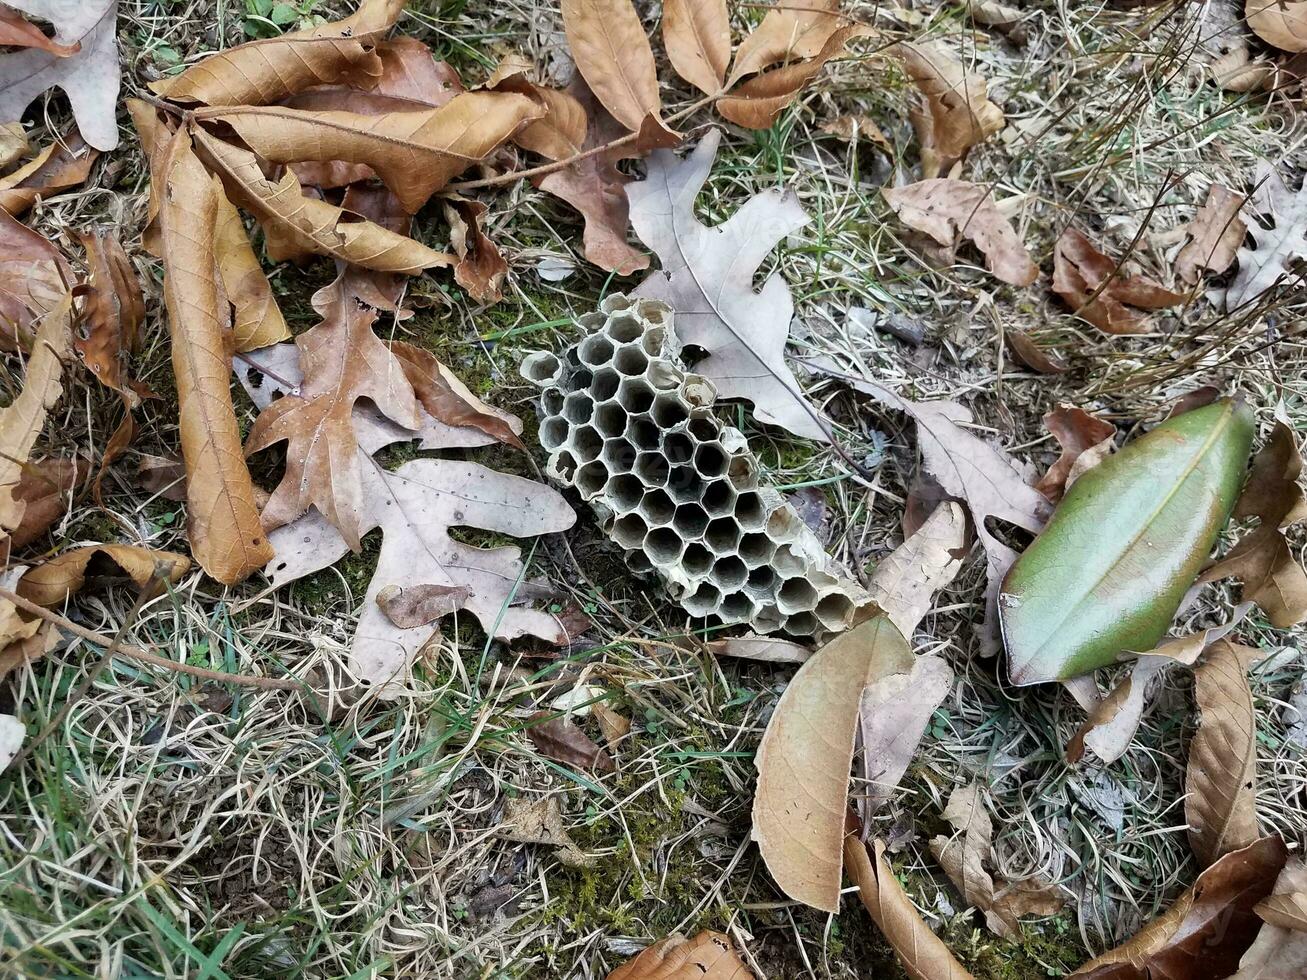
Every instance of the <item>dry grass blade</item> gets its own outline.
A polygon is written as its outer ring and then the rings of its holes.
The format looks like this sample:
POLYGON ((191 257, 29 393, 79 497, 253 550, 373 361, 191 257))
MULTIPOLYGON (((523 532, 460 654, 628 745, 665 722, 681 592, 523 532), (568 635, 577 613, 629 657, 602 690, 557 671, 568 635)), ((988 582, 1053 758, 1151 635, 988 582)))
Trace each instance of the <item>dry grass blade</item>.
POLYGON ((663 7, 662 29, 665 48, 672 67, 684 79, 708 95, 716 95, 723 87, 727 68, 731 58, 731 33, 726 0, 666 0, 663 7))
POLYGON ((649 41, 631 0, 562 0, 561 9, 566 36, 579 70, 591 90, 612 116, 632 132, 639 131, 648 116, 659 116, 661 107, 655 63, 649 41))
POLYGON ((172 357, 180 411, 180 438, 187 471, 187 508, 191 551, 204 570, 225 585, 240 581, 272 559, 273 552, 260 523, 251 478, 244 462, 230 389, 230 357, 226 348, 227 300, 219 290, 213 233, 220 203, 212 181, 192 151, 189 136, 184 131, 175 137, 165 167, 160 237, 165 261, 164 293, 172 339, 172 357))

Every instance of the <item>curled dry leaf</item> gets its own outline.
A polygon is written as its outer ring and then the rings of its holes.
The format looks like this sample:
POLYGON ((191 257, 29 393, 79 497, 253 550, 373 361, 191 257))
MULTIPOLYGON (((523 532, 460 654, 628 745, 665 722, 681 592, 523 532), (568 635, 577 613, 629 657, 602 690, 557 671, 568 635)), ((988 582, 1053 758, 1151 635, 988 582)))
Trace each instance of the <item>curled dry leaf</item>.
POLYGON ((494 303, 501 298, 501 286, 508 272, 508 264, 483 229, 487 207, 483 202, 452 197, 442 199, 442 208, 450 228, 451 246, 458 257, 454 270, 455 281, 466 289, 475 302, 494 303))
POLYGON ((215 186, 192 151, 188 134, 179 132, 162 167, 161 241, 165 268, 164 293, 172 340, 172 362, 177 385, 181 445, 187 472, 187 510, 191 551, 204 570, 223 584, 238 583, 274 556, 259 520, 252 481, 244 462, 230 389, 230 356, 227 348, 228 304, 218 285, 213 235, 219 204, 215 186))
POLYGON ((74 134, 63 138, 50 145, 25 165, 0 179, 0 209, 17 216, 27 211, 38 198, 43 198, 84 183, 99 154, 96 150, 88 149, 82 137, 74 134))
POLYGON ((966 518, 961 506, 950 500, 939 504, 922 526, 879 564, 868 583, 868 590, 874 602, 906 638, 910 638, 929 608, 936 592, 947 585, 956 577, 966 553, 966 518))
POLYGON ((601 772, 616 772, 616 765, 606 751, 599 746, 577 725, 566 718, 543 711, 532 715, 527 721, 526 734, 541 754, 548 758, 579 769, 594 769, 601 772))
POLYGON ((1073 976, 1099 980, 1149 980, 1160 977, 1182 977, 1186 980, 1222 980, 1237 971, 1240 958, 1253 940, 1262 924, 1252 909, 1271 892, 1276 878, 1286 863, 1287 851, 1281 837, 1269 836, 1224 856, 1201 873, 1192 887, 1182 894, 1173 906, 1121 946, 1098 957, 1076 970, 1073 976))
POLYGON ((845 20, 839 13, 838 0, 793 0, 789 2, 773 4, 759 25, 740 45, 728 82, 732 86, 744 76, 758 72, 775 64, 816 57, 845 20))
POLYGON ((385 587, 377 594, 376 601, 391 622, 397 627, 409 629, 427 625, 463 608, 471 595, 471 590, 464 586, 450 586, 427 584, 410 585, 405 587, 393 584, 385 587))
POLYGON ((1019 363, 1039 373, 1047 375, 1056 375, 1066 373, 1070 367, 1065 360, 1056 350, 1039 346, 1026 332, 1009 327, 1004 329, 1003 336, 1008 348, 1019 363))
POLYGON ((800 664, 806 662, 814 654, 808 648, 793 642, 770 636, 763 636, 755 634, 747 634, 743 636, 719 640, 709 641, 706 645, 710 652, 718 656, 726 656, 763 662, 800 664))
POLYGON ((1114 334, 1136 334, 1149 332, 1151 328, 1141 310, 1158 310, 1184 302, 1184 295, 1168 289, 1143 276, 1122 275, 1117 263, 1100 251, 1078 230, 1068 226, 1055 245, 1053 290, 1075 314, 1107 333, 1114 334))
POLYGON ((987 268, 999 279, 1018 286, 1031 285, 1038 277, 1039 271, 1012 225, 994 202, 988 185, 944 178, 932 178, 902 187, 885 189, 881 192, 905 225, 929 235, 940 245, 953 250, 962 238, 972 241, 985 256, 987 268))
POLYGON ((902 43, 893 49, 902 60, 906 71, 921 92, 925 106, 914 113, 913 122, 921 146, 923 178, 933 178, 947 172, 975 146, 1003 128, 1005 120, 1002 110, 988 98, 986 80, 969 72, 951 54, 940 41, 918 44, 902 43))
POLYGON ((839 903, 842 846, 855 732, 863 690, 888 674, 907 674, 914 666, 910 647, 888 619, 880 615, 835 638, 801 666, 782 695, 760 743, 755 762, 760 774, 753 809, 752 835, 775 882, 792 899, 834 913, 839 903), (821 739, 812 738, 813 731, 825 733, 821 739))
POLYGON ((581 868, 594 866, 596 859, 583 853, 567 831, 556 795, 534 801, 512 798, 505 801, 503 818, 495 829, 496 835, 514 842, 551 845, 559 849, 555 854, 564 866, 581 868))
POLYGON ((144 298, 135 271, 115 234, 108 228, 100 227, 79 235, 90 271, 89 288, 84 295, 83 315, 88 327, 87 337, 75 339, 74 345, 93 374, 102 384, 121 393, 129 409, 140 403, 139 391, 124 371, 124 359, 136 349, 138 333, 145 320, 144 298))
POLYGON ((406 0, 364 0, 354 14, 342 20, 271 38, 243 44, 217 53, 192 66, 180 74, 151 83, 152 91, 171 100, 224 106, 273 104, 313 86, 333 84, 350 76, 374 80, 382 74, 382 64, 374 49, 375 43, 394 24, 406 0))
POLYGON ((975 980, 957 960, 946 946, 924 921, 898 881, 884 856, 885 844, 879 840, 864 845, 855 832, 844 837, 844 860, 850 876, 868 913, 894 950, 911 980, 975 980))
POLYGON ((848 140, 865 139, 870 141, 878 148, 892 155, 893 149, 888 139, 875 120, 868 115, 862 114, 858 115, 846 114, 824 123, 820 129, 824 132, 848 140))
POLYGON ((72 549, 25 571, 19 579, 14 589, 17 594, 41 606, 54 607, 60 606, 85 585, 91 563, 97 559, 106 559, 125 573, 138 588, 144 588, 158 575, 169 583, 177 583, 190 568, 190 560, 183 555, 131 545, 94 545, 72 549))
POLYGON ((515 417, 486 404, 474 395, 455 374, 428 351, 400 341, 391 341, 388 345, 392 354, 396 357, 422 408, 437 421, 453 427, 477 429, 491 439, 519 449, 525 448, 518 435, 522 423, 515 417))
POLYGON ((619 712, 609 707, 604 702, 600 701, 589 706, 599 726, 605 740, 611 747, 619 742, 629 734, 632 725, 631 720, 619 712))
POLYGON ((754 975, 742 962, 728 936, 714 931, 703 931, 688 940, 680 934, 674 934, 650 946, 635 957, 609 974, 607 980, 754 980, 754 975))
POLYGON ((50 241, 0 209, 0 350, 30 349, 34 338, 32 330, 35 323, 56 308, 73 287, 74 279, 72 271, 62 254, 50 241))
POLYGON ((1101 455, 1110 452, 1116 429, 1111 423, 1081 409, 1067 405, 1060 405, 1043 416, 1044 425, 1057 441, 1062 453, 1036 485, 1037 489, 1054 504, 1060 500, 1069 484, 1072 471, 1083 456, 1093 451, 1101 455))
POLYGON ((1300 857, 1286 864, 1271 895, 1257 904, 1254 910, 1264 922, 1280 928, 1297 932, 1307 932, 1307 863, 1300 857))
POLYGON ((1300 857, 1286 863, 1278 878, 1272 895, 1257 904, 1255 910, 1264 922, 1254 941, 1239 962, 1240 970, 1229 980, 1286 980, 1307 975, 1307 866, 1300 857))
POLYGON ((1234 261, 1247 233, 1247 223, 1238 215, 1246 199, 1221 185, 1213 183, 1209 188, 1205 203, 1198 209, 1193 220, 1184 228, 1190 238, 1176 257, 1176 272, 1181 281, 1190 285, 1196 284, 1205 272, 1215 275, 1223 273, 1234 261))
POLYGON ((1302 0, 1246 0, 1245 17, 1248 27, 1269 44, 1284 51, 1297 53, 1307 51, 1307 3, 1302 0))
POLYGON ((562 0, 561 6, 563 23, 568 43, 580 73, 593 93, 612 116, 630 131, 639 131, 648 117, 657 117, 661 110, 655 62, 646 33, 630 0, 562 0))
POLYGON ((18 48, 37 48, 58 57, 67 57, 77 52, 81 46, 80 41, 76 41, 70 45, 63 45, 46 36, 36 24, 24 18, 16 11, 0 7, 0 45, 18 48))
POLYGON ((916 657, 909 672, 892 674, 879 678, 863 691, 859 711, 859 725, 862 738, 863 777, 866 782, 857 801, 859 812, 865 822, 893 797, 908 766, 911 762, 932 715, 952 688, 954 673, 944 660, 932 655, 916 657))
POLYGON ((289 339, 291 335, 257 256, 251 244, 239 212, 227 197, 220 180, 215 176, 213 180, 217 208, 214 231, 214 249, 218 272, 233 313, 232 331, 235 351, 242 353, 268 346, 289 339))
POLYGON ((665 0, 663 5, 662 28, 664 43, 669 61, 678 75, 707 95, 716 95, 724 86, 726 73, 731 57, 731 31, 726 0, 665 0))
MULTIPOLYGON (((39 537, 67 512, 72 491, 83 474, 84 468, 77 459, 52 458, 24 466, 14 496, 23 509, 22 519, 12 531, 7 544, 15 549, 25 547, 39 537)), ((0 541, 0 562, 4 561, 5 542, 0 541)))

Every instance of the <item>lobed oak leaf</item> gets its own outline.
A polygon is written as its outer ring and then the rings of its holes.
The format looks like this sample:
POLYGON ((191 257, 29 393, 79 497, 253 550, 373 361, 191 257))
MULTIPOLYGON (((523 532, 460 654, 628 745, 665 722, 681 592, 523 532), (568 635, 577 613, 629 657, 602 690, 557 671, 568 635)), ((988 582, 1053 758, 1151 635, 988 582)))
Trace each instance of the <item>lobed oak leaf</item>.
POLYGON ((74 134, 51 144, 25 165, 0 179, 0 209, 17 216, 28 210, 36 200, 79 185, 86 181, 92 166, 99 155, 98 150, 88 149, 82 137, 74 134))
POLYGON ((1186 297, 1142 276, 1122 274, 1119 265, 1095 247, 1085 235, 1072 227, 1067 227, 1055 244, 1053 290, 1075 314, 1107 333, 1114 334, 1136 334, 1149 332, 1151 327, 1139 309, 1156 310, 1182 303, 1186 297))
POLYGON ((1255 176, 1255 188, 1250 198, 1251 212, 1260 220, 1249 223, 1248 229, 1254 244, 1240 247, 1237 253, 1238 269, 1224 296, 1226 312, 1233 312, 1254 303, 1270 290, 1282 282, 1291 282, 1297 279, 1291 268, 1296 261, 1307 258, 1307 181, 1295 192, 1290 190, 1277 168, 1263 159, 1258 165, 1255 176))
MULTIPOLYGON (((0 7, 0 45, 18 48, 37 48, 57 57, 67 57, 80 51, 80 41, 67 45, 60 44, 44 34, 38 25, 24 18, 16 10, 0 7)), ((33 11, 37 16, 44 16, 48 11, 39 8, 47 5, 36 4, 33 11)))

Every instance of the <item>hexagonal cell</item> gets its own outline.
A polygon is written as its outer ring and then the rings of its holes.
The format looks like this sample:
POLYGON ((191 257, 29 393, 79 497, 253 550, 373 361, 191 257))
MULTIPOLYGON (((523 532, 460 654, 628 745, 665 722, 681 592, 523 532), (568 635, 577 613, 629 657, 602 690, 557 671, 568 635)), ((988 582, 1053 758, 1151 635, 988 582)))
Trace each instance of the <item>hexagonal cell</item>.
POLYGON ((714 441, 701 444, 694 454, 695 465, 701 475, 707 480, 713 479, 725 473, 727 458, 719 443, 714 441))
POLYGON ((571 452, 564 450, 552 456, 545 469, 549 475, 561 482, 570 484, 577 468, 577 461, 571 452))
POLYGON ((628 414, 624 408, 615 401, 606 401, 595 406, 593 414, 593 423, 596 429, 605 437, 613 437, 621 435, 625 430, 628 414))
POLYGON ((602 367, 612 358, 614 351, 614 346, 608 338, 601 334, 594 334, 582 340, 577 347, 580 362, 594 368, 602 367))
POLYGON ((839 630, 844 628, 849 622, 855 607, 854 603, 846 596, 840 593, 832 592, 820 598, 815 609, 816 616, 821 622, 823 626, 830 630, 839 630))
POLYGON ((755 531, 744 533, 741 538, 738 550, 740 556, 747 566, 754 568, 765 565, 771 561, 776 549, 772 541, 764 534, 755 531))
POLYGON ((637 454, 625 438, 619 436, 605 440, 604 447, 600 457, 608 467, 610 473, 615 474, 627 473, 632 470, 637 454))
POLYGON ((609 476, 606 466, 602 461, 597 459, 581 466, 577 471, 575 478, 575 486, 584 499, 590 499, 599 494, 603 489, 608 480, 609 476))
POLYGON ((682 543, 679 537, 670 527, 659 527, 650 531, 644 541, 644 551, 655 567, 673 564, 679 558, 682 548, 682 543))
POLYGON ((759 472, 756 460, 747 451, 732 456, 727 467, 727 476, 731 483, 739 492, 756 487, 759 472))
POLYGON ((711 521, 705 531, 704 540, 709 549, 720 555, 731 554, 736 550, 740 535, 738 524, 732 517, 721 517, 711 521))
POLYGON ((702 499, 703 507, 711 516, 716 517, 732 514, 736 503, 736 496, 734 490, 726 480, 718 480, 708 484, 704 489, 702 499))
POLYGON ((577 325, 583 328, 582 332, 588 334, 597 332, 603 328, 607 318, 603 312, 593 311, 582 315, 577 318, 577 325))
POLYGON ((727 555, 718 559, 713 566, 711 577, 724 592, 734 591, 740 588, 745 584, 748 572, 744 564, 737 556, 727 555))
POLYGON ((644 377, 623 379, 618 389, 618 398, 627 411, 633 414, 643 414, 648 412, 652 406, 655 392, 644 377))
POLYGON ((694 407, 704 408, 712 405, 716 398, 717 390, 710 380, 697 375, 687 375, 683 378, 681 390, 682 396, 687 403, 694 407))
POLYGON ((746 580, 746 588, 757 596, 770 595, 775 583, 775 574, 771 568, 765 565, 751 569, 746 580))
POLYGON ((658 448, 660 433, 657 425, 647 417, 634 417, 629 419, 625 435, 635 449, 642 451, 651 451, 658 448))
POLYGON ((682 559, 682 564, 687 573, 691 576, 697 578, 704 576, 710 571, 714 558, 713 554, 702 544, 697 542, 692 542, 686 546, 682 559))
POLYGON ((664 361, 651 361, 645 376, 650 385, 657 391, 671 391, 679 388, 681 381, 680 372, 670 364, 664 361))
POLYGON ((698 504, 692 503, 686 503, 677 507, 673 521, 673 525, 677 532, 686 540, 695 540, 705 531, 709 521, 708 516, 698 504))
POLYGON ((621 379, 620 375, 612 367, 604 367, 595 372, 590 386, 590 393, 596 401, 604 401, 612 398, 617 394, 621 379))
POLYGON ((687 612, 692 616, 701 617, 709 615, 715 612, 721 599, 720 591, 710 583, 700 583, 695 592, 683 599, 682 603, 687 612))
POLYGON ((588 368, 582 367, 573 371, 568 380, 569 387, 574 390, 584 390, 589 388, 593 382, 593 373, 588 368))
POLYGON ((644 327, 636 317, 629 313, 618 313, 610 316, 605 331, 610 338, 617 344, 623 344, 638 340, 644 331, 644 327))
POLYGON ((754 625, 757 631, 761 633, 773 632, 781 628, 783 617, 773 603, 764 603, 757 611, 754 616, 754 625))
POLYGON ((642 517, 637 513, 627 513, 617 519, 614 523, 611 533, 613 540, 623 548, 632 549, 640 549, 648 532, 648 528, 642 517))
POLYGON ((653 565, 641 549, 626 551, 625 559, 628 566, 635 575, 646 575, 653 571, 653 565))
POLYGON ((543 387, 557 385, 562 375, 562 364, 557 356, 548 351, 540 351, 528 355, 523 361, 520 367, 520 373, 528 381, 538 386, 543 387))
POLYGON ((655 451, 642 451, 637 457, 633 471, 644 480, 646 485, 662 487, 666 485, 669 474, 669 467, 666 459, 659 453, 655 451))
POLYGON ((719 427, 714 419, 702 416, 691 419, 687 427, 691 435, 700 443, 717 442, 719 435, 719 427))
POLYGON ((594 400, 588 392, 582 391, 574 391, 566 396, 563 409, 563 417, 576 426, 590 421, 594 410, 594 400))
POLYGON ((666 337, 666 330, 661 324, 655 325, 647 320, 646 328, 640 342, 643 350, 652 358, 660 357, 666 337))
POLYGON ((641 503, 644 493, 644 487, 637 477, 631 474, 619 474, 610 476, 605 487, 605 496, 610 507, 618 513, 624 513, 635 510, 641 503))
POLYGON ((703 483, 694 469, 687 465, 673 467, 668 475, 667 488, 677 503, 699 502, 703 495, 703 483))
POLYGON ((619 373, 628 378, 640 377, 645 374, 648 364, 648 357, 638 344, 631 344, 618 349, 613 359, 613 365, 619 373))
POLYGON ((812 610, 816 604, 817 592, 805 578, 796 576, 784 579, 777 592, 777 605, 783 613, 792 614, 812 610))
POLYGON ((634 308, 647 324, 660 327, 664 327, 671 312, 668 306, 661 301, 641 298, 634 303, 634 308))
POLYGON ((804 570, 805 564, 801 557, 795 554, 789 545, 781 545, 776 551, 772 560, 772 566, 778 575, 789 577, 801 574, 804 570))
POLYGON ((638 303, 623 293, 610 293, 601 301, 599 309, 602 314, 610 315, 630 308, 638 303))
POLYGON ((579 355, 577 350, 574 346, 568 348, 564 353, 563 358, 563 362, 566 367, 574 370, 580 367, 579 355))
POLYGON ((555 416, 561 413, 564 402, 564 392, 555 386, 545 390, 541 396, 541 411, 544 416, 555 416))
POLYGON ((748 491, 739 494, 736 500, 734 513, 742 528, 747 531, 759 530, 764 527, 766 518, 764 505, 761 495, 755 491, 748 491))
POLYGON ((799 636, 809 636, 816 632, 818 628, 817 618, 810 612, 805 611, 790 616, 783 621, 783 629, 792 635, 799 636))
POLYGON ((669 524, 673 519, 675 511, 675 506, 666 492, 660 489, 650 489, 645 491, 640 506, 640 510, 646 521, 651 527, 669 524))
POLYGON ((587 425, 574 429, 572 433, 572 448, 579 461, 583 463, 595 460, 603 449, 603 439, 592 426, 587 425))
POLYGON ((686 408, 675 395, 668 393, 663 393, 656 396, 652 409, 652 418, 655 424, 664 431, 672 429, 687 419, 688 415, 686 408))
POLYGON ((662 450, 668 462, 673 465, 688 463, 693 458, 694 446, 689 436, 683 431, 664 432, 662 439, 662 450))
POLYGON ((802 522, 792 508, 783 505, 777 507, 768 515, 765 527, 766 532, 774 541, 781 542, 792 540, 802 526, 802 522))
POLYGON ((742 622, 749 618, 754 605, 747 595, 742 592, 737 592, 724 596, 718 614, 724 622, 742 622))
POLYGON ((567 442, 570 432, 570 428, 566 420, 561 417, 555 416, 546 419, 540 426, 539 437, 542 447, 546 450, 551 452, 560 448, 567 442))

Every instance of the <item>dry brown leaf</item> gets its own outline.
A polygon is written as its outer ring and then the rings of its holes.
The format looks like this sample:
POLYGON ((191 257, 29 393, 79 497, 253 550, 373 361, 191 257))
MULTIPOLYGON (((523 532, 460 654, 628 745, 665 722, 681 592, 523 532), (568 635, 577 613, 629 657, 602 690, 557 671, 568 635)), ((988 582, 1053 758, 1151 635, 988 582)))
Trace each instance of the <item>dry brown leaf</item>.
POLYGON ((1245 19, 1249 28, 1270 45, 1285 51, 1297 53, 1307 51, 1307 3, 1302 0, 1246 0, 1245 19))
POLYGON ((538 751, 545 757, 579 769, 594 769, 601 772, 616 772, 616 766, 611 757, 578 726, 566 718, 544 711, 533 714, 527 721, 525 732, 538 751))
POLYGON ((966 0, 965 6, 973 21, 984 26, 993 27, 1015 44, 1024 44, 1027 39, 1026 31, 1022 23, 1027 14, 1022 10, 990 0, 966 0))
POLYGON ((177 583, 190 568, 190 560, 183 555, 131 545, 93 545, 69 550, 24 572, 14 590, 22 597, 41 606, 56 607, 66 602, 70 596, 80 591, 85 584, 92 561, 98 558, 107 559, 119 568, 140 588, 145 588, 155 577, 156 572, 170 583, 177 583))
POLYGON ((945 944, 930 930, 901 886, 884 857, 885 845, 879 839, 870 844, 862 843, 855 832, 844 838, 844 859, 850 878, 858 889, 862 903, 895 952, 911 980, 974 980, 973 976, 956 959, 945 944))
MULTIPOLYGON (((24 466, 14 496, 23 508, 23 515, 17 527, 13 529, 7 544, 15 549, 22 548, 38 538, 67 512, 71 493, 81 476, 83 468, 78 459, 51 458, 24 466)), ((0 540, 0 562, 4 559, 5 542, 0 540)))
POLYGON ((838 12, 838 0, 787 0, 773 4, 757 28, 740 44, 728 82, 731 87, 744 76, 758 72, 777 63, 816 57, 845 20, 838 12))
POLYGON ((427 625, 463 608, 471 594, 471 590, 464 586, 449 586, 430 584, 419 584, 407 586, 392 584, 382 589, 376 596, 376 602, 393 624, 401 628, 410 629, 427 625))
POLYGON ((754 975, 739 958, 728 936, 718 932, 704 931, 688 940, 680 934, 673 934, 648 947, 639 954, 609 974, 607 980, 755 980, 754 975))
POLYGON ((256 214, 264 224, 279 229, 295 247, 375 271, 414 274, 431 267, 452 265, 453 258, 367 220, 351 220, 352 216, 341 208, 305 195, 299 181, 290 170, 275 182, 265 177, 254 154, 217 139, 198 127, 194 131, 196 144, 218 171, 228 192, 236 202, 256 214))
POLYGON ((950 583, 956 575, 966 554, 966 517, 961 507, 951 500, 937 506, 925 523, 877 566, 867 585, 871 598, 905 638, 910 638, 929 608, 936 592, 950 583))
POLYGON ((220 180, 215 175, 213 182, 217 206, 213 239, 217 268, 227 298, 233 309, 232 331, 235 352, 243 353, 287 340, 291 335, 257 256, 251 244, 239 212, 227 197, 220 180))
POLYGON ((171 100, 212 105, 266 105, 276 103, 308 88, 349 80, 377 79, 383 70, 373 45, 394 23, 407 0, 363 0, 355 14, 344 19, 272 38, 245 43, 210 56, 175 76, 151 83, 151 90, 171 100))
POLYGON ((24 18, 16 11, 0 7, 0 45, 19 48, 37 48, 58 57, 67 57, 76 53, 81 47, 80 40, 68 45, 57 43, 42 32, 38 25, 24 18))
POLYGON ((1003 128, 1005 121, 1002 110, 988 99, 986 81, 978 75, 969 73, 939 41, 917 44, 902 43, 894 49, 902 59, 907 73, 920 90, 926 106, 914 113, 913 122, 921 147, 923 178, 932 178, 948 172, 975 146, 1003 128))
POLYGON ((458 258, 454 271, 456 282, 464 287, 475 301, 487 304, 497 302, 501 297, 501 285, 508 272, 508 265, 498 249, 484 231, 484 221, 487 207, 483 202, 452 197, 442 199, 442 208, 450 228, 451 247, 458 258))
POLYGON ((887 137, 873 118, 864 114, 844 114, 821 125, 821 131, 847 140, 864 139, 870 140, 877 147, 892 155, 893 149, 887 137))
POLYGON ((139 405, 140 395, 125 371, 124 360, 136 349, 138 333, 145 320, 144 298, 135 271, 114 232, 106 227, 98 227, 78 235, 85 252, 90 271, 89 288, 84 295, 83 315, 88 327, 87 337, 75 339, 74 345, 93 374, 102 384, 121 393, 129 409, 139 405))
POLYGON ((1264 922, 1254 941, 1239 961, 1240 971, 1229 980, 1296 980, 1307 975, 1307 866, 1300 857, 1286 863, 1277 880, 1273 894, 1256 905, 1255 910, 1264 922))
POLYGON ((1099 250, 1078 230, 1068 226, 1055 245, 1053 290, 1074 313, 1109 334, 1147 334, 1152 328, 1140 310, 1157 310, 1183 303, 1184 295, 1168 289, 1143 276, 1123 275, 1115 262, 1099 250))
POLYGON ((1190 237, 1176 257, 1176 272, 1180 281, 1192 285, 1196 284, 1205 272, 1217 275, 1226 271, 1234 261, 1247 231, 1247 224, 1238 214, 1246 199, 1213 182, 1209 187, 1205 202, 1184 229, 1190 237))
POLYGON ((1065 373, 1069 370, 1069 366, 1063 357, 1054 349, 1041 347, 1025 332, 1008 326, 1003 332, 1004 339, 1015 359, 1021 364, 1041 374, 1056 375, 1065 373))
POLYGON ((796 643, 775 637, 747 634, 740 637, 709 641, 706 645, 710 652, 718 656, 726 656, 763 662, 800 664, 806 662, 814 654, 808 648, 796 643))
POLYGON ((1012 938, 1019 933, 1015 921, 1005 921, 994 914, 995 883, 984 865, 992 850, 992 822, 981 799, 979 783, 973 783, 952 790, 943 817, 961 837, 937 836, 930 841, 930 850, 962 895, 965 902, 983 913, 991 930, 1005 938, 1012 938))
POLYGON ((31 353, 27 360, 23 386, 10 405, 0 410, 0 541, 21 527, 27 504, 19 495, 24 468, 28 461, 33 447, 45 424, 48 412, 57 402, 63 391, 61 380, 64 364, 71 356, 73 312, 71 294, 65 294, 64 299, 43 318, 35 336, 31 353))
POLYGON ((1167 910, 1121 946, 1098 957, 1076 970, 1073 976, 1104 980, 1150 980, 1173 977, 1188 980, 1220 980, 1231 975, 1262 924, 1253 911, 1255 905, 1270 894, 1277 876, 1286 863, 1287 851, 1280 836, 1268 836, 1226 855, 1202 872, 1194 884, 1167 910))
POLYGON ((557 796, 550 796, 534 801, 511 798, 505 801, 503 817, 495 829, 496 835, 514 842, 551 845, 559 848, 557 856, 561 864, 570 867, 592 867, 597 859, 583 853, 577 846, 566 829, 557 796))
POLYGON ((1307 863, 1300 857, 1286 864, 1272 894, 1257 904, 1254 910, 1264 922, 1276 927, 1297 932, 1307 932, 1307 863))
POLYGON ((391 341, 388 347, 401 364, 404 375, 412 386, 418 401, 432 418, 447 425, 477 429, 496 441, 521 449, 525 448, 517 433, 522 423, 516 417, 487 405, 468 390, 458 377, 428 351, 400 341, 391 341))
POLYGON ((0 208, 16 216, 25 213, 38 198, 46 198, 63 190, 79 186, 86 181, 92 167, 99 155, 98 151, 88 148, 80 135, 75 134, 51 144, 25 165, 0 179, 0 208))
POLYGON ((160 230, 165 272, 164 291, 172 340, 172 362, 177 385, 180 439, 187 472, 188 534, 193 555, 204 570, 223 584, 235 584, 265 564, 274 554, 259 521, 252 482, 244 462, 230 389, 230 356, 227 349, 228 303, 219 286, 213 236, 219 204, 215 186, 192 151, 188 134, 181 131, 174 139, 164 167, 160 230))
POLYGON ((149 493, 176 502, 186 502, 186 482, 185 465, 179 456, 165 457, 141 453, 136 478, 138 484, 149 493))
POLYGON ((30 349, 34 337, 32 329, 36 321, 55 309, 73 287, 74 276, 62 254, 50 241, 0 209, 0 351, 30 349))
POLYGON ((829 642, 800 667, 782 695, 763 736, 754 762, 760 773, 753 808, 752 835, 774 880, 784 893, 796 900, 831 913, 839 909, 841 854, 855 736, 863 690, 886 675, 909 673, 914 663, 909 645, 885 616, 878 616, 829 642))
POLYGON ((893 797, 904 774, 914 755, 933 713, 952 688, 954 673, 940 657, 925 655, 915 658, 910 672, 891 674, 874 681, 863 692, 859 710, 859 722, 862 739, 863 777, 866 783, 857 801, 859 812, 865 822, 893 797))
POLYGON ((664 44, 670 63, 679 76, 708 95, 714 95, 722 90, 731 56, 731 33, 726 0, 665 0, 663 5, 662 28, 664 44))
POLYGON ((142 246, 146 252, 156 257, 161 257, 158 222, 164 180, 164 169, 175 131, 172 118, 151 104, 139 99, 127 99, 126 105, 145 154, 151 179, 147 203, 146 222, 142 232, 142 246))
MULTIPOLYGON (((59 631, 51 624, 39 619, 33 619, 28 625, 35 625, 35 631, 29 636, 14 640, 5 645, 5 633, 4 616, 0 613, 0 681, 17 669, 41 660, 61 643, 59 631)), ((0 770, 6 762, 0 754, 0 770)), ((10 604, 6 603, 10 609, 15 608, 10 604)))
POLYGON ((985 255, 987 268, 999 279, 1018 286, 1031 285, 1038 277, 1039 271, 1012 225, 994 202, 988 185, 944 178, 932 178, 902 187, 883 189, 882 193, 904 224, 923 232, 948 249, 955 249, 962 238, 969 239, 985 255))
POLYGON ((0 123, 0 170, 7 169, 30 154, 31 150, 22 122, 0 123))
POLYGON ((591 705, 590 709, 598 724, 605 741, 611 746, 625 738, 630 731, 632 724, 630 719, 600 701, 591 705))
POLYGON ((562 0, 561 5, 564 30, 579 72, 598 100, 615 119, 632 132, 639 131, 647 117, 660 115, 661 107, 654 57, 646 34, 631 0, 562 0))
POLYGON ((1089 451, 1105 443, 1109 451, 1116 432, 1115 425, 1074 406, 1060 404, 1042 417, 1044 425, 1057 441, 1062 453, 1036 485, 1037 489, 1054 504, 1061 499, 1070 483, 1069 477, 1078 460, 1089 451))
POLYGON ((415 214, 433 193, 498 148, 525 123, 543 115, 543 108, 530 98, 510 92, 465 92, 439 108, 371 115, 342 111, 311 111, 275 106, 246 106, 201 110, 195 118, 229 125, 263 160, 283 164, 305 161, 338 161, 365 166, 375 173, 397 194, 405 210, 415 214))

